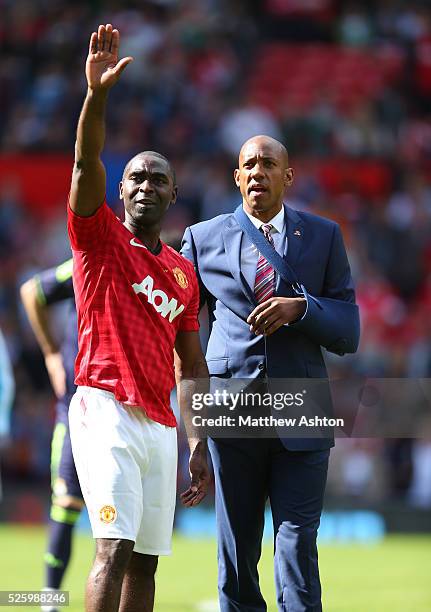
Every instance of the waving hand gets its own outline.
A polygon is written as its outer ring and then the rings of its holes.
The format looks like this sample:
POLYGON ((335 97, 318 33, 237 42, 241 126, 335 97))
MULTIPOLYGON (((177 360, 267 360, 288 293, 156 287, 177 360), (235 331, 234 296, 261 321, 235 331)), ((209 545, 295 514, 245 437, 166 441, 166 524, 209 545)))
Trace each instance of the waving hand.
POLYGON ((106 190, 106 172, 101 157, 105 139, 105 111, 109 90, 118 80, 123 70, 133 59, 132 57, 118 58, 120 36, 118 29, 113 29, 112 24, 98 26, 98 31, 91 34, 89 48, 89 53, 86 61, 85 72, 88 86, 86 95, 78 123, 75 147, 75 159, 69 201, 71 210, 80 216, 91 216, 103 203, 106 190))
POLYGON ((108 90, 117 82, 123 70, 133 59, 131 56, 118 60, 119 42, 120 37, 118 29, 113 29, 111 24, 99 25, 98 32, 93 32, 90 39, 89 52, 86 63, 86 75, 88 87, 93 90, 108 90))

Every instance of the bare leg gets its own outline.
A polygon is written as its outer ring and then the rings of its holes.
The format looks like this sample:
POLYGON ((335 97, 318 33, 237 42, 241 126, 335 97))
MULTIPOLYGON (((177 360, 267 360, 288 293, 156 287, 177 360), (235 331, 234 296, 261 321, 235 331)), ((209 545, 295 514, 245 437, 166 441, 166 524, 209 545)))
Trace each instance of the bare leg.
POLYGON ((155 583, 154 579, 159 557, 150 555, 141 554, 134 552, 128 566, 124 577, 121 595, 120 612, 152 612, 154 605, 155 583))
POLYGON ((94 563, 87 582, 86 595, 86 612, 118 612, 120 601, 122 584, 125 573, 133 552, 134 542, 129 540, 115 539, 96 539, 96 555, 94 563))

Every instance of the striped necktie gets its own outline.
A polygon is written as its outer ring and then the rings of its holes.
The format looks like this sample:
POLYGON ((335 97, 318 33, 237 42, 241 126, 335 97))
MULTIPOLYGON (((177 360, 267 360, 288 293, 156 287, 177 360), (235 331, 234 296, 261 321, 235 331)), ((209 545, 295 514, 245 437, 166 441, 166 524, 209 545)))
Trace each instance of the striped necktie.
MULTIPOLYGON (((273 296, 275 288, 275 272, 273 267, 260 252, 257 266, 255 284, 255 288, 254 288, 256 299, 259 304, 273 296)), ((263 224, 260 228, 268 242, 274 247, 274 243, 270 232, 273 226, 270 224, 263 224)))

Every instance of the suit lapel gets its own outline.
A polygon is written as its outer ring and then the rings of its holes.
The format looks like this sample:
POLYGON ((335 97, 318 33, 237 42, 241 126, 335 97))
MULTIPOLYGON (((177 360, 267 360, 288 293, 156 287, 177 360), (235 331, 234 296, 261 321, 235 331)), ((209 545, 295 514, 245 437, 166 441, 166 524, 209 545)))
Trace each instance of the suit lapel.
POLYGON ((243 233, 241 229, 233 216, 231 216, 227 221, 222 232, 225 250, 232 275, 239 285, 247 299, 249 300, 253 307, 257 304, 254 293, 246 281, 241 271, 241 248, 243 237, 243 233))
MULTIPOLYGON (((246 281, 241 271, 241 247, 243 239, 243 233, 232 214, 225 223, 222 233, 225 249, 231 273, 233 277, 241 288, 244 294, 251 304, 255 307, 257 303, 255 298, 255 294, 246 281)), ((285 251, 283 256, 294 269, 300 253, 305 235, 305 227, 303 221, 296 211, 284 204, 285 211, 287 239, 285 251)))
POLYGON ((287 224, 287 240, 284 257, 293 269, 295 269, 295 265, 298 259, 301 250, 305 235, 305 229, 303 221, 296 211, 285 205, 285 216, 287 224))

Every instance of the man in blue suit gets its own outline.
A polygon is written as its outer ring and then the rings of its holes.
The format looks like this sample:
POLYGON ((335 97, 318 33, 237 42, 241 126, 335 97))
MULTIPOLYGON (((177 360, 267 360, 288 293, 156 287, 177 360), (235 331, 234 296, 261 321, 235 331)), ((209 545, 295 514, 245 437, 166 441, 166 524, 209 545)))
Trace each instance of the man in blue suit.
MULTIPOLYGON (((254 379, 327 377, 321 347, 340 355, 356 351, 359 339, 359 319, 348 261, 340 230, 336 223, 313 214, 296 211, 283 204, 284 192, 293 183, 293 170, 289 167, 287 151, 281 143, 267 136, 255 136, 243 144, 234 178, 244 201, 234 214, 225 214, 186 229, 182 252, 195 266, 200 283, 202 303, 207 303, 210 320, 210 335, 206 355, 210 376, 254 379), (251 223, 258 228, 271 246, 293 270, 302 287, 287 281, 254 245, 246 228, 251 223)), ((215 471, 219 566, 219 596, 221 612, 260 612, 268 609, 259 588, 257 565, 260 556, 266 500, 270 500, 274 530, 274 563, 278 610, 293 612, 317 612, 322 610, 316 539, 322 507, 332 438, 281 439, 209 439, 209 446, 215 471)))

